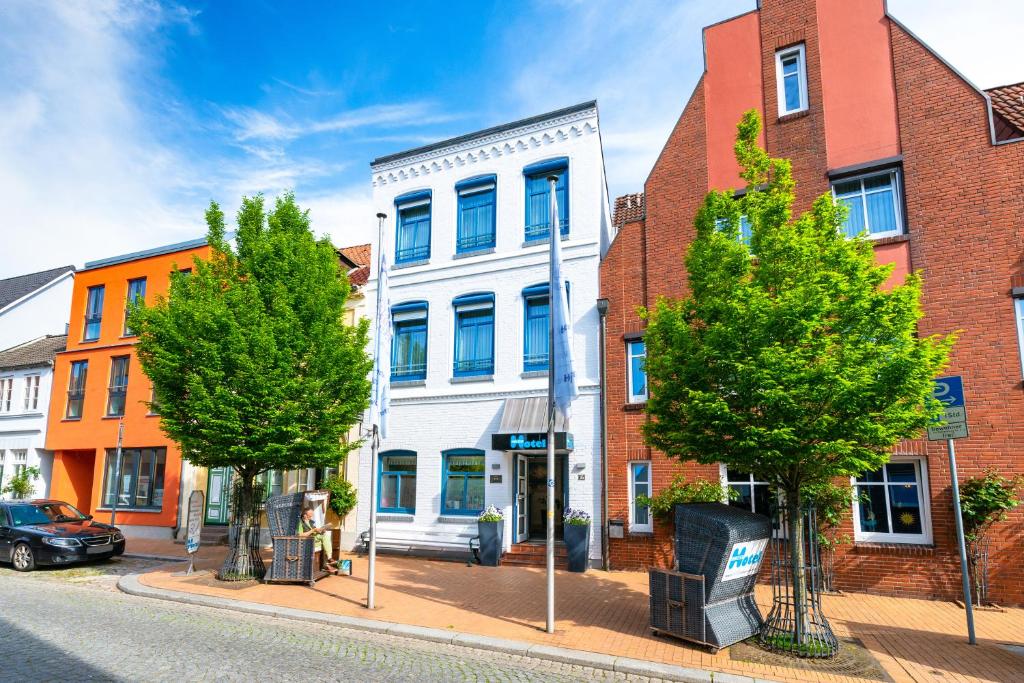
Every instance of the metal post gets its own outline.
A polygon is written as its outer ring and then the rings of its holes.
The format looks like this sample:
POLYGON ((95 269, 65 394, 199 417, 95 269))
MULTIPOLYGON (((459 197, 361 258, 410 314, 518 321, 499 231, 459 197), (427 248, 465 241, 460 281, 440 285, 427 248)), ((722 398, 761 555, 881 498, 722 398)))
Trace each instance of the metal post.
POLYGON ((956 530, 959 549, 964 600, 969 640, 969 644, 976 645, 976 638, 973 611, 973 604, 971 595, 966 547, 963 527, 958 480, 955 451, 954 439, 947 439, 956 530))
MULTIPOLYGON (((546 581, 547 595, 546 632, 550 634, 555 632, 554 600, 555 592, 554 580, 555 576, 555 540, 554 536, 555 522, 555 453, 554 358, 554 304, 556 283, 554 281, 554 240, 560 239, 560 234, 549 226, 549 335, 548 354, 547 455, 546 498, 547 508, 546 531, 546 581)), ((556 179, 549 178, 550 191, 553 199, 556 195, 556 179)), ((548 225, 557 225, 556 216, 550 216, 548 225)), ((549 211, 555 208, 553 200, 549 211)))
POLYGON ((114 480, 115 478, 113 502, 111 508, 111 526, 116 526, 116 516, 121 488, 122 445, 124 428, 123 417, 119 420, 118 437, 116 447, 114 480))
POLYGON ((375 574, 376 552, 376 512, 375 508, 377 480, 377 455, 379 442, 377 425, 373 425, 371 439, 371 468, 370 491, 370 512, 369 535, 367 592, 367 609, 375 609, 375 574))

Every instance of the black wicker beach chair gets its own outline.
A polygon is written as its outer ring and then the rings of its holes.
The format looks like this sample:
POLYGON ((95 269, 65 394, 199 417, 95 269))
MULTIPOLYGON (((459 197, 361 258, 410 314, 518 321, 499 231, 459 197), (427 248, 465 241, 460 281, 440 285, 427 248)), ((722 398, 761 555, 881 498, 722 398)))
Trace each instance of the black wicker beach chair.
POLYGON ((265 508, 272 541, 273 554, 270 567, 264 578, 264 582, 291 583, 304 582, 311 586, 318 580, 330 574, 321 569, 319 559, 314 548, 315 540, 311 537, 299 537, 296 533, 306 495, 304 492, 271 497, 266 500, 265 508))

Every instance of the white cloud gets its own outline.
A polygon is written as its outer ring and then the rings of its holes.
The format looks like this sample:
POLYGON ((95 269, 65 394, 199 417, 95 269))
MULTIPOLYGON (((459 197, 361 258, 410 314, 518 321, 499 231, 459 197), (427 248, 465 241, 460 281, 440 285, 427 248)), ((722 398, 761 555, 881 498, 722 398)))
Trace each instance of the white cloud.
POLYGON ((377 227, 372 204, 372 189, 369 182, 341 188, 317 195, 297 197, 297 201, 302 208, 310 211, 313 232, 318 236, 327 235, 336 246, 341 247, 369 243, 377 227))

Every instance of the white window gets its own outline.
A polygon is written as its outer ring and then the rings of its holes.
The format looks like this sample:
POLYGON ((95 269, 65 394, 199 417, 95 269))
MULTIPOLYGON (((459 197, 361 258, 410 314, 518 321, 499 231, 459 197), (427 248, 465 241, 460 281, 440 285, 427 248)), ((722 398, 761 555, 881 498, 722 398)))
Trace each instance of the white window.
POLYGON ((865 232, 871 239, 904 234, 901 210, 899 171, 894 169, 878 173, 840 180, 832 183, 832 191, 836 202, 844 204, 849 210, 843 229, 847 236, 852 237, 865 232))
POLYGON ((806 110, 808 106, 805 49, 804 44, 795 46, 776 52, 776 80, 779 117, 806 110))
POLYGON ((931 544, 931 531, 928 505, 929 499, 927 490, 926 461, 922 458, 893 457, 892 461, 875 471, 866 473, 854 480, 856 495, 853 505, 855 540, 868 542, 931 544))
POLYGON ((6 413, 11 412, 12 405, 13 385, 13 377, 9 377, 5 378, 0 378, 0 413, 6 413))
POLYGON ((20 449, 18 450, 12 450, 12 461, 17 464, 18 463, 27 463, 27 449, 20 449))
POLYGON ((720 468, 723 486, 735 491, 735 495, 727 501, 729 505, 767 516, 771 516, 771 487, 768 482, 762 480, 750 473, 727 467, 723 464, 720 468))
POLYGON ((642 403, 646 401, 648 396, 646 370, 645 366, 646 358, 646 351, 644 339, 627 342, 627 366, 629 403, 642 403))
POLYGON ((312 468, 308 469, 295 470, 296 484, 296 492, 303 492, 311 490, 314 488, 314 483, 316 470, 312 468))
POLYGON ((1018 298, 1014 300, 1015 314, 1018 336, 1018 341, 1021 359, 1022 376, 1024 376, 1024 299, 1018 298))
POLYGON ((651 497, 652 487, 651 461, 629 462, 629 532, 652 532, 653 528, 651 510, 647 507, 637 505, 637 497, 642 496, 651 497))
POLYGON ((24 410, 29 411, 38 410, 39 400, 40 375, 30 375, 25 377, 24 406, 24 410))

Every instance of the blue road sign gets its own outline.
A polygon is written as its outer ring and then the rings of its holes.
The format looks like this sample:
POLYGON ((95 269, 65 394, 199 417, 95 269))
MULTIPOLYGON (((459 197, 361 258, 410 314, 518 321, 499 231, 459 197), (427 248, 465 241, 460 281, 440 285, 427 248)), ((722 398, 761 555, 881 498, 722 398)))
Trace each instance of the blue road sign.
POLYGON ((962 376, 948 376, 935 379, 935 387, 933 396, 947 407, 964 407, 965 405, 962 376))

